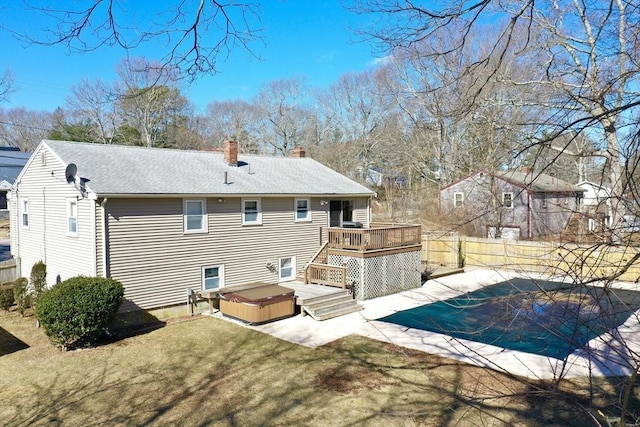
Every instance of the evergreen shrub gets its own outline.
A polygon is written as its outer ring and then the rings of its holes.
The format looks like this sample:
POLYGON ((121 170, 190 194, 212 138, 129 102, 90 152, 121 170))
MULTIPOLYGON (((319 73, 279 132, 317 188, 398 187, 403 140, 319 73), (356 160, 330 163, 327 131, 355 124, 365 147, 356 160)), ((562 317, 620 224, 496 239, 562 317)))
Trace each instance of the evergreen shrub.
POLYGON ((45 290, 46 284, 46 265, 43 261, 39 261, 32 266, 30 277, 30 283, 33 288, 32 303, 35 306, 39 297, 41 293, 45 290))
POLYGON ((12 306, 15 302, 13 291, 13 287, 12 283, 7 283, 9 284, 4 284, 0 285, 0 309, 7 310, 12 306))
POLYGON ((114 319, 123 299, 124 289, 121 283, 113 279, 81 276, 77 276, 57 284, 41 293, 36 310, 38 319, 46 334, 54 344, 64 350, 94 344, 106 331, 107 325, 114 319))
POLYGON ((25 310, 30 306, 29 302, 28 287, 28 280, 22 277, 17 279, 13 283, 13 292, 15 304, 17 305, 18 311, 21 315, 24 315, 25 310))

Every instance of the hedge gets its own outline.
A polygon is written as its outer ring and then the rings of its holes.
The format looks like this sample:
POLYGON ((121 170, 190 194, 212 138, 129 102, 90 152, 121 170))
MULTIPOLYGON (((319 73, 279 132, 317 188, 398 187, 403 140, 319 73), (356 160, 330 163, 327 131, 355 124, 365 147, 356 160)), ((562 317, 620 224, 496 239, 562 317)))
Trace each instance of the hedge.
POLYGON ((106 327, 114 318, 122 302, 124 289, 121 283, 113 279, 81 276, 77 276, 57 284, 41 293, 36 309, 38 319, 46 334, 55 345, 65 350, 76 347, 92 345, 106 332, 106 327))

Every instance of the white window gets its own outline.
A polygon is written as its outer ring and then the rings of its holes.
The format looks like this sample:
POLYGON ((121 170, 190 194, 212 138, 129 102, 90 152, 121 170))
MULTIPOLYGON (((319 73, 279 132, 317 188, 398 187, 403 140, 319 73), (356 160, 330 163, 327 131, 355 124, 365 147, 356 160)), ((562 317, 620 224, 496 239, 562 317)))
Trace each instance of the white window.
POLYGON ((506 192, 502 193, 502 203, 503 207, 508 208, 513 208, 513 193, 509 192, 506 192))
POLYGON ((77 236, 78 231, 77 230, 77 199, 67 199, 67 235, 73 236, 77 236))
POLYGON ((295 221, 308 221, 311 219, 310 216, 309 206, 310 204, 308 199, 295 199, 295 221))
POLYGON ((457 192, 455 193, 454 194, 454 207, 462 207, 463 205, 464 196, 462 192, 457 192))
POLYGON ((207 228, 205 200, 184 200, 184 232, 187 233, 206 232, 207 228))
POLYGON ((282 282, 282 280, 291 280, 295 278, 295 267, 296 263, 295 261, 295 257, 286 257, 279 259, 279 278, 282 282))
POLYGON ((20 207, 21 221, 21 225, 24 229, 29 227, 29 200, 27 199, 22 199, 20 207))
POLYGON ((242 224, 247 225, 258 225, 262 223, 261 204, 259 199, 247 200, 242 199, 242 224))
POLYGON ((215 266, 205 267, 202 268, 202 290, 215 290, 224 287, 224 265, 215 266))

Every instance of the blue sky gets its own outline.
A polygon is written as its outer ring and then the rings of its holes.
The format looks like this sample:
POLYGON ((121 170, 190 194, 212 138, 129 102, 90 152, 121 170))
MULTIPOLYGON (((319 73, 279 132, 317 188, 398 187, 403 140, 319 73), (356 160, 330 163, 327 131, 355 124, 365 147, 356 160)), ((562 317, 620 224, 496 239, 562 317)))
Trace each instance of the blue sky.
MULTIPOLYGON (((253 43, 252 48, 262 59, 255 59, 239 47, 232 51, 230 57, 219 66, 220 73, 214 76, 203 76, 190 86, 183 89, 183 93, 195 104, 199 112, 204 112, 207 104, 215 100, 249 99, 265 82, 296 76, 305 76, 310 86, 325 87, 339 79, 345 73, 363 71, 374 66, 377 58, 370 44, 359 42, 350 28, 363 24, 365 18, 356 16, 344 10, 338 0, 325 1, 309 0, 263 0, 260 7, 261 22, 254 24, 263 30, 261 34, 263 42, 253 43)), ((126 54, 122 49, 105 47, 97 51, 83 54, 69 54, 66 47, 30 45, 16 39, 5 28, 16 29, 40 35, 45 22, 42 15, 28 10, 20 0, 0 0, 0 73, 9 68, 14 75, 17 91, 11 95, 10 102, 1 105, 6 108, 25 107, 29 109, 53 111, 57 106, 64 106, 71 85, 78 83, 84 78, 116 81, 115 66, 126 54)), ((31 3, 50 3, 62 8, 65 3, 77 3, 70 0, 27 0, 31 3)), ((152 45, 144 49, 129 53, 133 56, 143 56, 154 60, 152 45)), ((145 5, 146 1, 119 0, 125 6, 145 5)), ((153 0, 165 4, 167 8, 181 0, 153 0)))

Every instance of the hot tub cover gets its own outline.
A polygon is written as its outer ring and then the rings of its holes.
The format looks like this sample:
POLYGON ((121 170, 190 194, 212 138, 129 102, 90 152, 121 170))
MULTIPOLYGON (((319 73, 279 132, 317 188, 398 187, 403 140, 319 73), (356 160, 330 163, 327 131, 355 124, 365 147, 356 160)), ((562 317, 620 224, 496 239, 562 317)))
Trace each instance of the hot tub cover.
POLYGON ((234 302, 262 306, 284 301, 291 300, 294 295, 294 290, 278 285, 265 285, 263 286, 235 291, 219 292, 219 298, 234 302))

